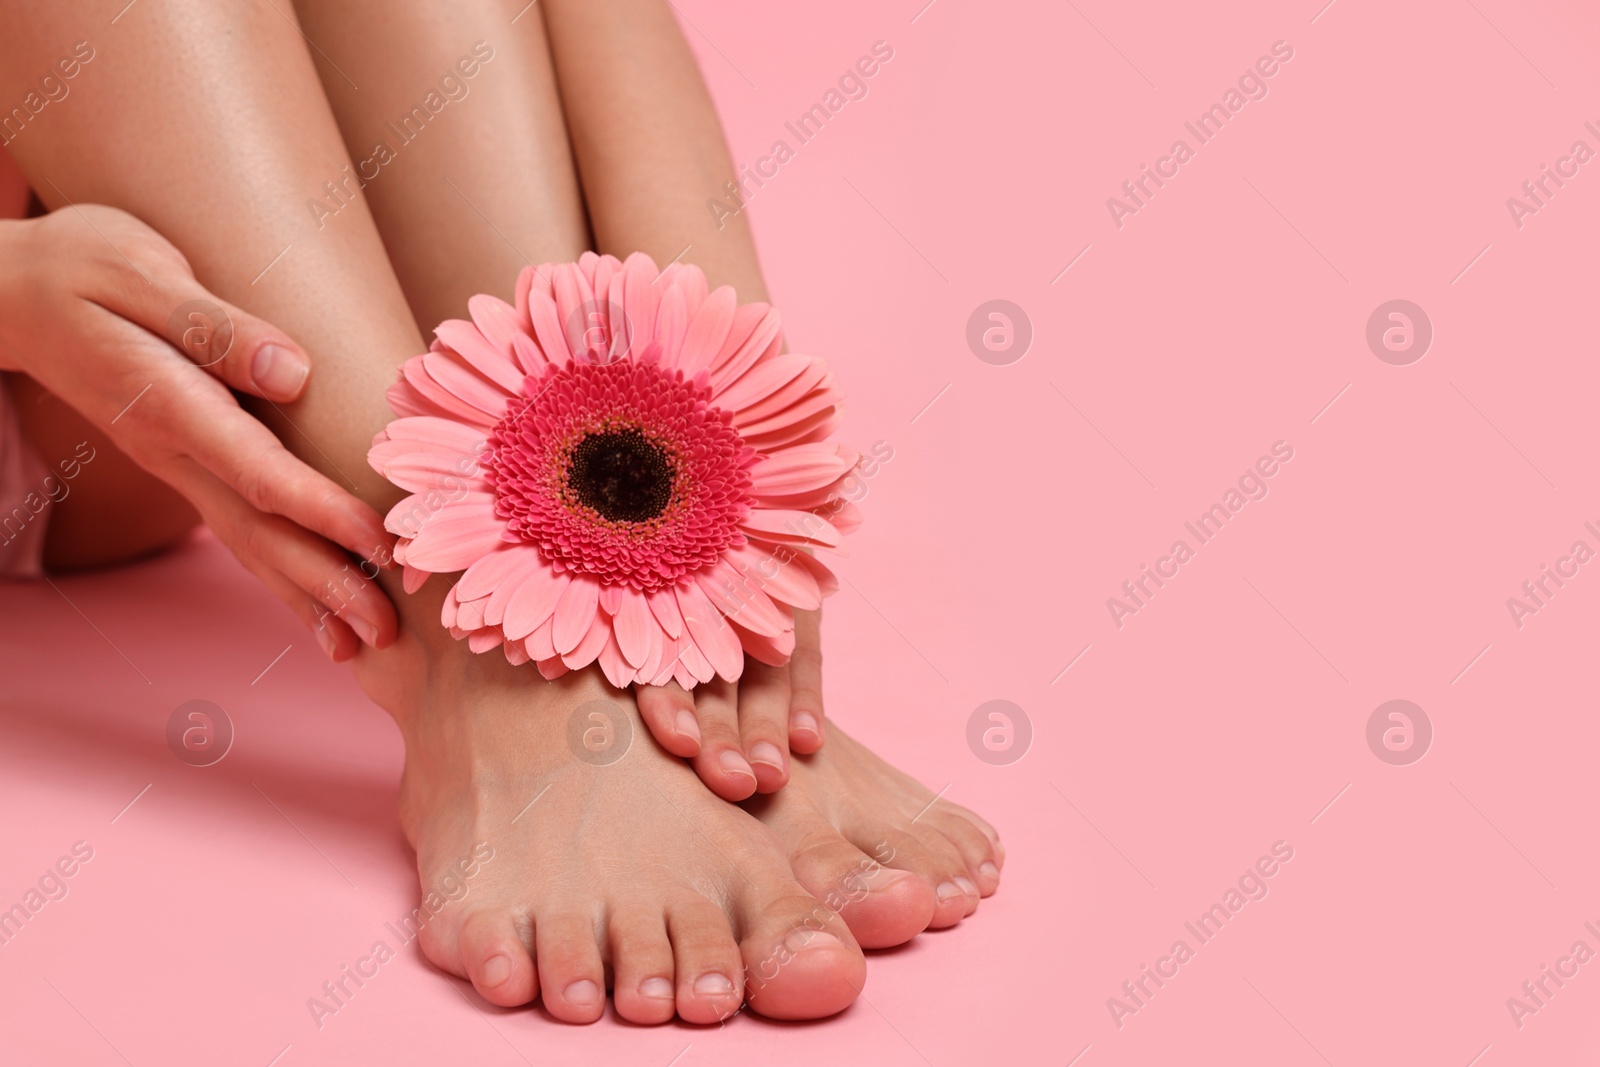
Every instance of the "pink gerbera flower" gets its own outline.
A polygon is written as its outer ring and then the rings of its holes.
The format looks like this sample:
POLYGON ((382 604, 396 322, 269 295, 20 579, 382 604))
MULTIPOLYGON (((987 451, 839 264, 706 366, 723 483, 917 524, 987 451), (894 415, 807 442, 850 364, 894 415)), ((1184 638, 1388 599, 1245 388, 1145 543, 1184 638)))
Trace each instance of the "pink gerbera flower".
POLYGON ((614 686, 739 679, 745 654, 772 665, 785 663, 794 646, 793 609, 815 609, 838 583, 807 549, 836 547, 860 514, 840 493, 861 457, 825 439, 840 419, 840 395, 826 366, 814 357, 781 353, 779 315, 765 303, 739 305, 731 287, 710 292, 699 268, 674 264, 661 271, 642 253, 626 260, 586 253, 577 263, 527 268, 518 279, 515 307, 485 294, 468 301, 472 320, 440 324, 429 353, 407 360, 387 399, 398 417, 375 438, 368 462, 409 495, 386 517, 411 592, 433 573, 464 572, 446 596, 442 622, 479 653, 501 646, 511 663, 534 661, 547 679, 598 661, 614 686))

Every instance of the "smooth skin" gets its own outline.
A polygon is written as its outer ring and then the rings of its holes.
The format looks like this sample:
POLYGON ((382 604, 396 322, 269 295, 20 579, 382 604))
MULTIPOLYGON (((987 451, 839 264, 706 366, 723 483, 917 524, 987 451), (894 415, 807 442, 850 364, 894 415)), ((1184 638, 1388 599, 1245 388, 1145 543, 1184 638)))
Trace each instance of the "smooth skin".
MULTIPOLYGON (((436 578, 414 597, 395 597, 402 627, 392 646, 361 649, 354 662, 363 687, 396 718, 407 745, 401 816, 425 885, 486 839, 498 857, 470 895, 430 924, 423 951, 499 1005, 524 1004, 537 994, 556 1018, 581 1023, 601 1016, 608 973, 620 1015, 638 1022, 720 1019, 746 998, 757 1011, 783 1018, 817 1018, 848 1006, 865 978, 859 945, 893 944, 969 913, 998 880, 999 846, 988 826, 891 769, 834 728, 823 751, 791 760, 789 785, 755 807, 763 821, 710 795, 685 765, 648 742, 636 703, 590 670, 538 687, 496 657, 471 655, 436 624, 444 582, 436 578), (603 768, 584 763, 566 747, 567 716, 602 698, 639 731, 626 756, 603 768)), ((572 257, 571 239, 590 230, 557 177, 502 166, 535 155, 548 170, 536 117, 505 129, 486 89, 505 71, 521 97, 564 32, 552 11, 550 42, 532 15, 510 24, 517 5, 406 3, 348 29, 308 20, 321 59, 314 65, 294 25, 267 3, 215 6, 194 1, 137 7, 119 22, 95 81, 79 80, 72 102, 13 146, 37 189, 54 175, 63 199, 113 204, 144 219, 180 247, 209 291, 290 332, 317 368, 299 401, 262 412, 294 452, 381 510, 400 495, 365 468, 366 444, 388 418, 382 395, 399 361, 422 349, 405 294, 502 292, 525 262, 572 257), (495 19, 495 56, 463 99, 319 229, 305 202, 351 162, 342 142, 362 135, 330 79, 351 76, 377 116, 398 114, 427 88, 403 72, 446 70, 474 40, 472 19, 495 19), (412 254, 462 231, 476 235, 466 259, 412 254), (393 68, 392 99, 363 61, 393 68), (532 192, 491 204, 498 183, 532 192), (176 49, 190 58, 179 78, 165 58, 176 49), (477 147, 468 153, 436 149, 453 137, 477 147), (437 32, 443 10, 465 39, 437 32), (287 244, 282 262, 251 282, 287 244)), ((16 32, 0 48, 0 91, 25 91, 14 73, 48 62, 54 42, 82 36, 71 13, 14 3, 16 32)), ((668 261, 677 253, 608 229, 601 196, 582 181, 594 231, 668 261)), ((672 175, 642 134, 635 170, 672 175)), ((628 42, 600 37, 588 46, 608 55, 628 42)))

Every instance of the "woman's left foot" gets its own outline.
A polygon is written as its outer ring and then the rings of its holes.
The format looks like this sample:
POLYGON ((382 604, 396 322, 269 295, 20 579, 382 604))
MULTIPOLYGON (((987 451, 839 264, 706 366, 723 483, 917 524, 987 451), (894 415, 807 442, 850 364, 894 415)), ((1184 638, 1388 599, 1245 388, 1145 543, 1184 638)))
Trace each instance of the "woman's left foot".
POLYGON ((925 929, 950 927, 975 911, 980 900, 997 890, 1005 853, 995 829, 974 813, 937 795, 865 748, 829 722, 827 744, 813 755, 793 757, 790 783, 776 793, 754 797, 743 805, 773 830, 788 853, 796 879, 813 895, 838 910, 863 948, 882 948, 904 943, 925 929))

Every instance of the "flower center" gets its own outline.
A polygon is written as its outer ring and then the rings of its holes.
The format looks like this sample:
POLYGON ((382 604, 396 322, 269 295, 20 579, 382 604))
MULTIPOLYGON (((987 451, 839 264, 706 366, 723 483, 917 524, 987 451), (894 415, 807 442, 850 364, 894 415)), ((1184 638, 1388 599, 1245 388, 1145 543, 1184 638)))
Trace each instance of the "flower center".
POLYGON ((646 437, 639 428, 592 432, 579 441, 570 453, 566 474, 567 486, 578 503, 592 509, 607 520, 621 522, 645 522, 662 514, 670 503, 676 482, 676 471, 668 453, 646 437))

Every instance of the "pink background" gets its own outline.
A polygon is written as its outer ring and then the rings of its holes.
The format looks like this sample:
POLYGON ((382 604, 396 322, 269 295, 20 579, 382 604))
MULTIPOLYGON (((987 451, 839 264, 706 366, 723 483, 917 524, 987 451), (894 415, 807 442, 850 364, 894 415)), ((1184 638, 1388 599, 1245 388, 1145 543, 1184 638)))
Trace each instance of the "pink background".
POLYGON ((785 1027, 742 1015, 723 1029, 561 1026, 537 1010, 494 1010, 407 950, 318 1031, 304 1001, 415 904, 415 876, 392 815, 401 753, 394 728, 214 543, 116 573, 4 590, 0 623, 0 906, 7 906, 79 839, 95 856, 0 954, 0 1045, 7 1063, 483 1063, 993 1063, 1554 1064, 1594 1060, 1600 962, 1590 962, 1519 1029, 1505 1002, 1600 922, 1600 865, 1593 842, 1598 564, 1590 563, 1519 630, 1505 602, 1600 520, 1594 441, 1593 241, 1600 228, 1600 162, 1590 163, 1519 230, 1505 202, 1600 121, 1594 51, 1600 20, 1571 0, 1378 4, 1363 0, 1185 5, 825 2, 777 8, 686 0, 679 4, 741 161, 754 161, 878 39, 895 57, 752 201, 766 267, 796 348, 830 356, 852 395, 846 440, 890 443, 826 627, 831 712, 878 751, 998 824, 1010 849, 1003 889, 960 927, 873 957, 865 997, 834 1021, 785 1027), (1279 39, 1295 49, 1268 87, 1119 230, 1104 203, 1227 89, 1279 39), (1105 605, 1279 439, 1295 458, 1122 629, 1105 605), (238 728, 227 759, 201 770, 175 760, 163 739, 171 709, 190 698, 216 701, 238 728), (1024 307, 1036 334, 1026 357, 1006 367, 981 363, 964 341, 972 309, 997 297, 1024 307), (1436 732, 1426 758, 1405 767, 1380 762, 1365 741, 1373 708, 1396 697, 1420 704, 1436 732), (1366 347, 1368 315, 1396 297, 1425 308, 1436 337, 1419 363, 1390 366, 1366 347), (1025 759, 995 767, 968 750, 967 718, 992 698, 1023 707, 1035 735, 1025 759), (1280 839, 1295 855, 1209 945, 1184 930, 1280 839), (1106 1002, 1181 937, 1197 954, 1119 1029, 1106 1002))

